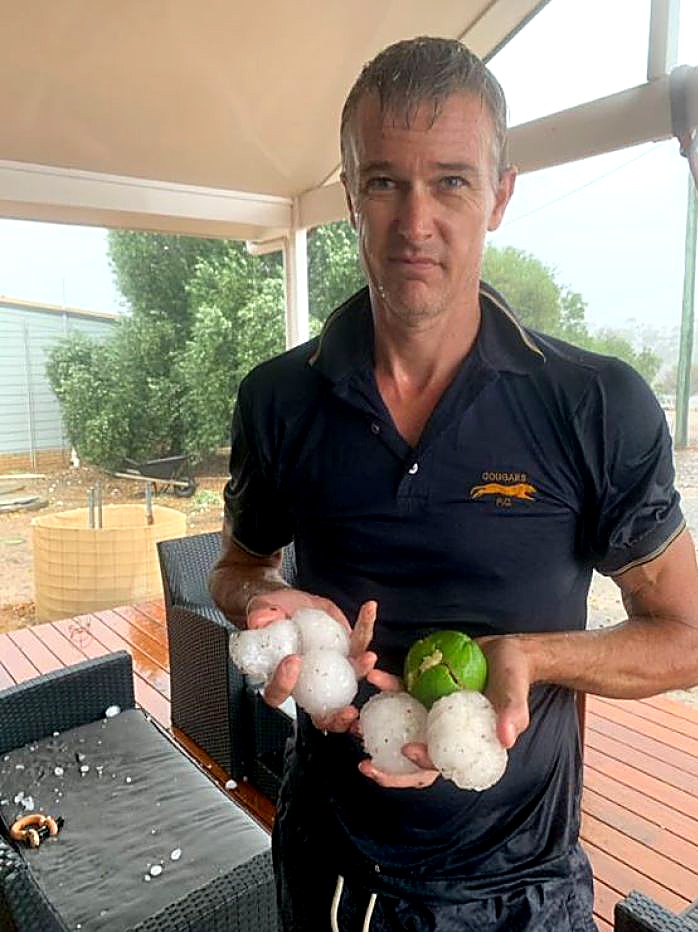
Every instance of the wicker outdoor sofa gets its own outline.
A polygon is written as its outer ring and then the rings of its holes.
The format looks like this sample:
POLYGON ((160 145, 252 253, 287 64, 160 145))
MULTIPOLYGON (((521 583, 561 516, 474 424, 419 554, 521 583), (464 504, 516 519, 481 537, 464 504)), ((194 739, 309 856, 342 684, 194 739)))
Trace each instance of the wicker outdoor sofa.
POLYGON ((81 929, 85 932, 182 932, 274 932, 278 929, 269 836, 215 784, 203 770, 135 706, 130 655, 118 652, 35 678, 0 692, 0 930, 15 932, 52 932, 81 929), (35 812, 65 819, 61 832, 32 849, 10 839, 9 830, 17 818, 35 812))

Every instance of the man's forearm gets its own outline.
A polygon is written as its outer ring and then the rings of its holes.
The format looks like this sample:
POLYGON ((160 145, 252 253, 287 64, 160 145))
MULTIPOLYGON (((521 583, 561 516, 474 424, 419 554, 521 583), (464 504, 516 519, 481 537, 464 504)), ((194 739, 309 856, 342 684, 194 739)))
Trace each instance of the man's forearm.
POLYGON ((635 618, 612 627, 590 631, 510 636, 521 649, 528 664, 531 682, 548 682, 612 698, 641 698, 671 689, 692 687, 698 683, 698 627, 672 619, 635 618))
POLYGON ((209 578, 209 590, 215 603, 233 623, 242 628, 246 627, 246 610, 250 599, 257 595, 279 589, 288 588, 288 584, 284 580, 276 568, 264 566, 220 565, 215 567, 209 578))

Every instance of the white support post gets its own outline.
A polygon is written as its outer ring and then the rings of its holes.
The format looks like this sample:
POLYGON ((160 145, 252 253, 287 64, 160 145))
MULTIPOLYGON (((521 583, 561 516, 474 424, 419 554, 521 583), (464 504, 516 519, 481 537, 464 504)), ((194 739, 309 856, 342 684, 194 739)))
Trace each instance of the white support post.
POLYGON ((295 222, 298 215, 298 199, 294 199, 294 224, 285 241, 283 250, 286 290, 286 347, 290 348, 309 340, 309 310, 307 256, 307 236, 306 229, 297 227, 295 222))
POLYGON ((652 0, 649 32, 647 78, 649 82, 668 74, 677 63, 680 4, 682 0, 652 0))

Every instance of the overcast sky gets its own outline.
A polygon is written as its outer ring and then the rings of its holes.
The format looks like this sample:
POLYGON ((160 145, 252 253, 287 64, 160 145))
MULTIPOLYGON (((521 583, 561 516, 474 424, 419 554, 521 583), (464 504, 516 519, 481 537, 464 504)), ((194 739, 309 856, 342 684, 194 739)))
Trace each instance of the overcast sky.
MULTIPOLYGON (((520 177, 505 221, 491 242, 525 249, 556 270, 559 282, 581 293, 588 303, 588 319, 594 326, 679 326, 683 282, 684 238, 688 178, 686 160, 679 157, 675 141, 623 151, 520 177)), ((650 0, 553 0, 489 63, 508 94, 511 126, 645 81, 650 0)), ((102 230, 0 219, 0 294, 52 303, 116 311, 121 303, 106 256, 106 233, 102 230)), ((698 0, 683 0, 678 63, 698 64, 698 0)))

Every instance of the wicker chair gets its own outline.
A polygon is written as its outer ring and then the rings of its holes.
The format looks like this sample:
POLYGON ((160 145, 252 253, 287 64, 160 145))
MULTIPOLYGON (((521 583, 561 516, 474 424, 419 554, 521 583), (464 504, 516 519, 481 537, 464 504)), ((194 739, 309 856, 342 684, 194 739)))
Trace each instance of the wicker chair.
MULTIPOLYGON (((280 783, 285 745, 294 728, 294 708, 287 703, 282 709, 271 709, 230 661, 228 647, 230 636, 236 629, 212 602, 207 585, 209 574, 220 553, 221 535, 215 532, 161 542, 158 546, 165 598, 170 660, 172 724, 189 737, 236 780, 246 779, 275 802, 280 783)), ((285 549, 282 570, 285 579, 292 583, 295 577, 295 555, 292 546, 285 549)))
POLYGON ((63 932, 77 928, 118 929, 122 932, 173 932, 184 929, 221 932, 276 932, 278 925, 269 839, 265 832, 216 785, 204 771, 134 705, 131 657, 124 651, 50 673, 0 692, 0 929, 16 932, 63 932), (26 848, 10 839, 9 829, 15 819, 34 810, 66 819, 58 838, 45 840, 38 848, 26 848), (120 706, 120 713, 105 719, 108 706, 120 706))
POLYGON ((637 891, 631 891, 629 895, 615 905, 614 928, 615 932, 698 932, 698 900, 679 915, 668 910, 646 895, 637 891))

